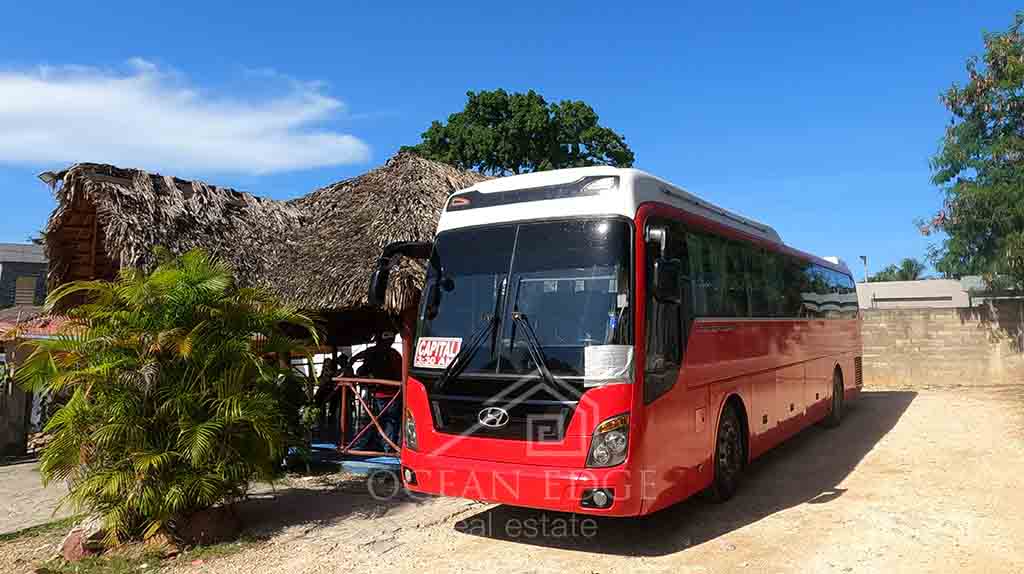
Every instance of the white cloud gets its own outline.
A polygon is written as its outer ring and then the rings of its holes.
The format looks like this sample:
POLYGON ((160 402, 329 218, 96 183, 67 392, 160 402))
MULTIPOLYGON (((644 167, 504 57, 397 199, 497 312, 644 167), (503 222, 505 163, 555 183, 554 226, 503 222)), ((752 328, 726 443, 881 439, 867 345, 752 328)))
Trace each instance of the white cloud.
POLYGON ((260 70, 261 81, 253 83, 256 92, 266 93, 268 84, 283 87, 283 93, 240 99, 214 96, 190 85, 183 75, 138 58, 130 60, 123 72, 77 66, 41 67, 30 72, 0 72, 0 162, 38 164, 86 161, 162 170, 265 173, 360 162, 369 159, 369 146, 354 136, 316 127, 322 122, 344 116, 344 103, 324 93, 323 84, 298 82, 270 70, 260 70))

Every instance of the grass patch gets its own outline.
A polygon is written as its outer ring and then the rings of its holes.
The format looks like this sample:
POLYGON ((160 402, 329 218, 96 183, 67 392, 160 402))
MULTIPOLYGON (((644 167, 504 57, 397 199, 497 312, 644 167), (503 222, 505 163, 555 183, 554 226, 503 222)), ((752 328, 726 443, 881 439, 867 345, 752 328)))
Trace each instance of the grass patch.
POLYGON ((181 553, 175 560, 182 561, 190 561, 199 560, 208 561, 229 556, 256 545, 259 541, 254 538, 244 537, 236 541, 226 542, 205 546, 200 546, 191 548, 181 553))
MULTIPOLYGON (((207 562, 232 555, 256 545, 260 540, 249 536, 242 536, 239 540, 189 548, 172 558, 162 558, 160 554, 139 543, 119 547, 97 556, 86 557, 77 562, 69 563, 60 558, 53 558, 37 564, 33 571, 37 574, 126 574, 155 573, 172 564, 190 563, 196 560, 207 562)), ((80 520, 81 516, 72 516, 16 531, 0 535, 0 544, 16 542, 22 539, 48 535, 54 535, 55 539, 61 537, 80 520)))
POLYGON ((10 542, 25 537, 34 536, 51 533, 64 530, 69 530, 81 518, 76 516, 69 517, 7 533, 0 534, 0 542, 10 542))
POLYGON ((161 567, 161 558, 157 555, 144 554, 136 556, 116 555, 103 555, 84 558, 78 562, 70 563, 58 558, 46 562, 34 569, 36 574, 123 574, 145 572, 157 572, 161 567), (147 568, 141 569, 144 564, 147 568))
POLYGON ((34 572, 38 574, 123 574, 156 573, 165 567, 177 563, 190 563, 197 560, 206 562, 232 555, 256 544, 258 540, 250 538, 244 538, 235 541, 191 548, 172 558, 162 558, 160 554, 147 551, 139 551, 141 544, 133 545, 96 556, 88 557, 72 564, 60 558, 52 559, 37 566, 34 572))

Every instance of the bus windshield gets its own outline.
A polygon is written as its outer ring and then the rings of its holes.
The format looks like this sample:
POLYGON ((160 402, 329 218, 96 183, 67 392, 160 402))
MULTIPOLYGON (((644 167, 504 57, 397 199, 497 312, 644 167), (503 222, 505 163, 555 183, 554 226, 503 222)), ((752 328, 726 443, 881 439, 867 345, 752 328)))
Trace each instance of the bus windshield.
POLYGON ((565 379, 597 380, 616 377, 627 370, 632 360, 630 269, 630 224, 625 220, 607 218, 499 225, 442 232, 437 238, 428 270, 413 367, 443 370, 472 339, 480 340, 460 370, 463 374, 528 375, 540 371, 539 361, 555 376, 565 379))

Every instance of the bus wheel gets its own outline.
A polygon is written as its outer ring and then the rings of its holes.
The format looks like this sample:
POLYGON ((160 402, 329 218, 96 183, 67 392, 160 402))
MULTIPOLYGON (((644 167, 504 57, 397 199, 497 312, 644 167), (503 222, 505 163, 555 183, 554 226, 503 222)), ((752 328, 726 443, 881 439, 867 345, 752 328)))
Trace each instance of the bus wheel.
POLYGON ((844 386, 841 372, 836 370, 833 377, 833 393, 830 412, 824 422, 824 426, 828 428, 834 428, 839 426, 842 420, 844 404, 844 386))
POLYGON ((739 485, 745 463, 745 443, 742 426, 734 406, 730 405, 725 408, 720 419, 715 450, 714 469, 714 476, 710 491, 712 498, 720 503, 732 498, 737 490, 739 485))

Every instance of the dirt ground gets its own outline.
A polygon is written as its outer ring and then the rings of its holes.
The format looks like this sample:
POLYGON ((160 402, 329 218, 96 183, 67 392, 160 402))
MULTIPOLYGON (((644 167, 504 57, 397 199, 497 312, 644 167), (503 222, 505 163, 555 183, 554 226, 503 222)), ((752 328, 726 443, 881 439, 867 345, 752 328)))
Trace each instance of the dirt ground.
POLYGON ((56 511, 59 499, 66 493, 63 483, 59 482, 43 488, 38 470, 38 464, 33 461, 0 466, 0 534, 18 530, 40 524, 68 514, 66 510, 56 511))
POLYGON ((574 518, 568 515, 449 499, 375 501, 362 484, 335 476, 295 482, 289 487, 245 504, 240 510, 259 542, 241 553, 195 565, 184 561, 169 566, 178 573, 435 572, 748 572, 755 573, 822 572, 978 572, 988 574, 1024 571, 1024 493, 1019 487, 1024 470, 1024 386, 911 391, 893 390, 867 392, 838 430, 809 429, 753 464, 739 495, 722 506, 697 498, 646 518, 595 521, 585 534, 563 535, 552 527, 574 518), (549 526, 548 536, 530 535, 529 522, 540 529, 549 526))

